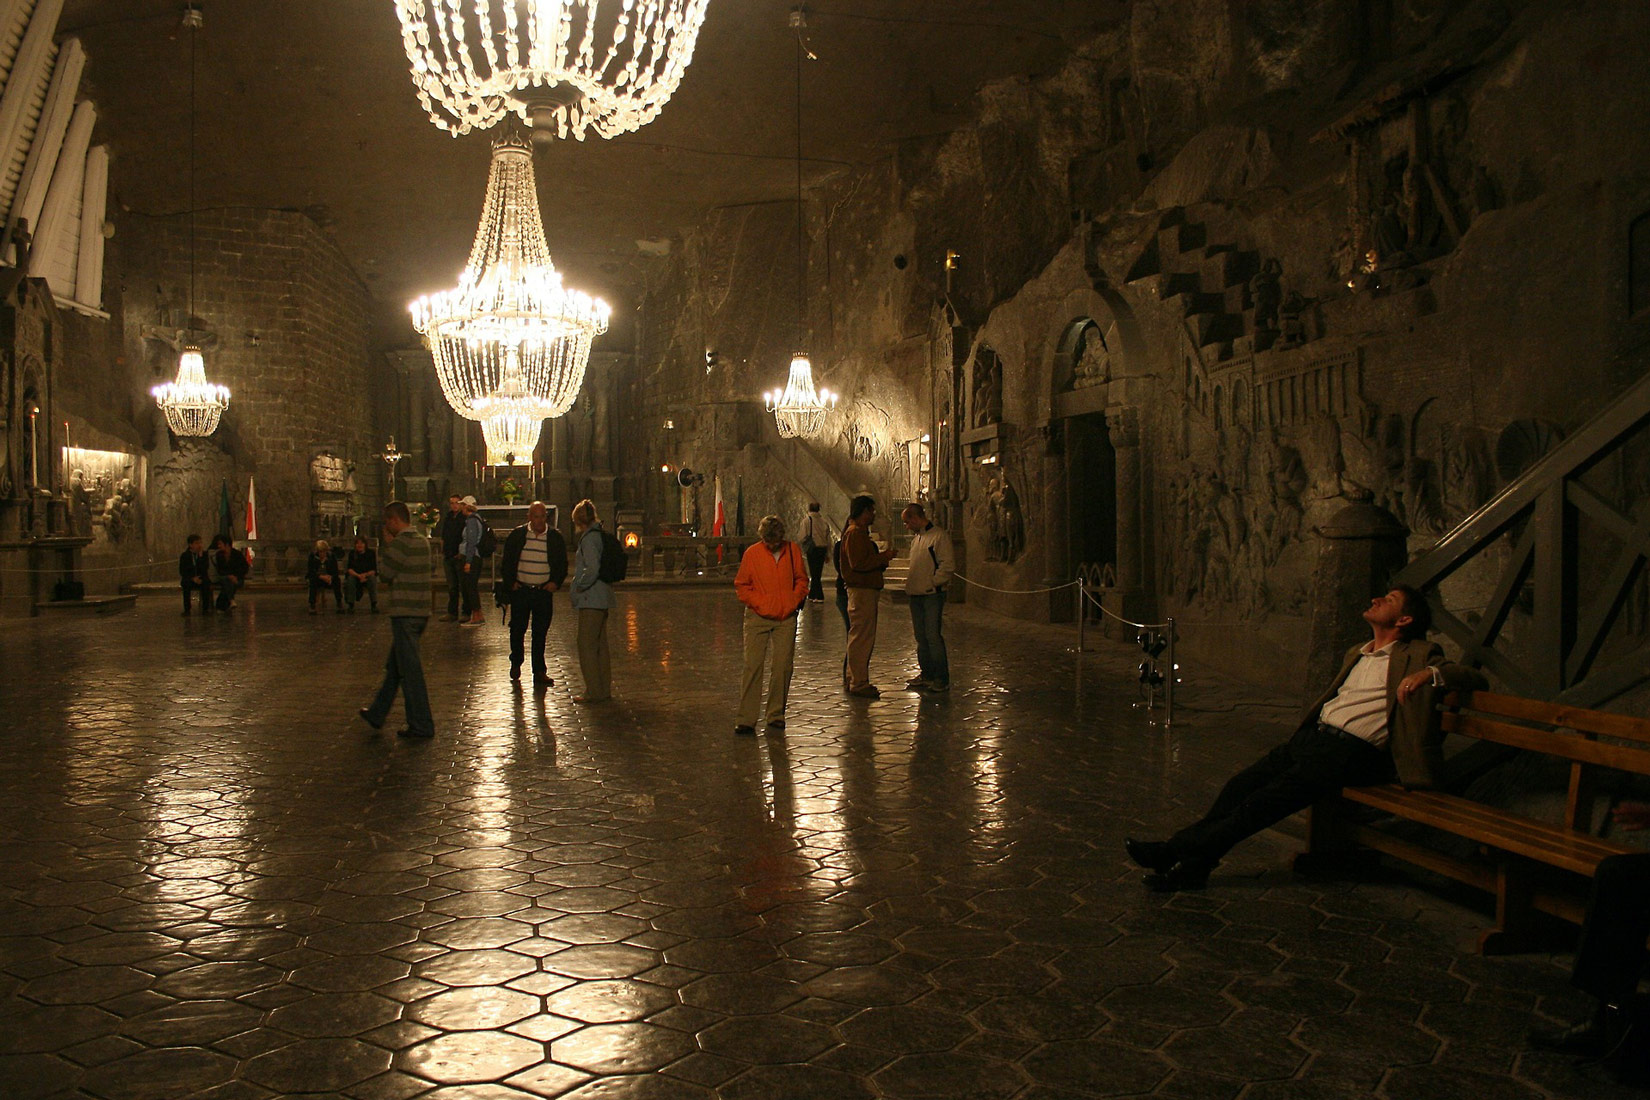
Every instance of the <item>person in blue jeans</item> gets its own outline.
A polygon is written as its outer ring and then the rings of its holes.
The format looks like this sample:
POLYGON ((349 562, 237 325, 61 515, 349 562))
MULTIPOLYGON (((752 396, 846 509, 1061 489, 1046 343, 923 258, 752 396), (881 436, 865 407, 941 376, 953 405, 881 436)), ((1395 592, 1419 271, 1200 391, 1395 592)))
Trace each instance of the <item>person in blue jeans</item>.
POLYGON ((404 502, 392 501, 383 510, 383 530, 385 535, 378 561, 378 578, 387 590, 386 605, 392 633, 392 646, 386 659, 384 680, 373 702, 357 713, 372 728, 381 730, 398 691, 402 693, 407 727, 397 732, 403 737, 430 738, 435 732, 421 661, 420 642, 430 614, 432 557, 429 541, 411 529, 410 511, 404 502))
POLYGON ((942 632, 942 619, 947 585, 956 573, 954 549, 946 531, 930 521, 922 504, 913 501, 902 512, 902 521, 913 534, 905 589, 911 613, 920 673, 905 684, 908 690, 942 693, 949 690, 950 680, 947 649, 942 632))

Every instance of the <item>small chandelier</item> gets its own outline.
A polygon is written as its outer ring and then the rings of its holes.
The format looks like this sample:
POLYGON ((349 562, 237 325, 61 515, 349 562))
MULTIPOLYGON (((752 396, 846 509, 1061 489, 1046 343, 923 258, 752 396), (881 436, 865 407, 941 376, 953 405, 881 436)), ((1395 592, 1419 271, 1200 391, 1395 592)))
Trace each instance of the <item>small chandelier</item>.
POLYGON ((544 138, 583 138, 589 128, 605 139, 633 131, 655 118, 676 89, 690 61, 709 0, 610 0, 605 5, 596 0, 395 0, 406 52, 421 103, 435 126, 456 134, 492 127, 512 111, 544 138))
MULTIPOLYGON (((153 387, 150 391, 163 413, 172 432, 180 436, 206 437, 214 433, 230 400, 230 392, 225 386, 208 383, 204 373, 204 360, 200 347, 190 344, 182 347, 175 381, 153 387)), ((189 189, 189 254, 188 335, 193 337, 196 263, 195 144, 196 138, 196 35, 203 23, 199 5, 185 4, 182 24, 190 33, 190 125, 188 167, 189 189)))
POLYGON ((445 398, 458 415, 478 421, 485 417, 481 402, 504 398, 507 365, 518 373, 521 391, 542 406, 541 417, 558 417, 571 408, 581 387, 593 338, 606 331, 611 311, 605 302, 564 287, 548 251, 538 205, 529 141, 518 133, 505 133, 494 141, 487 196, 471 255, 455 289, 421 297, 408 307, 416 330, 427 338, 445 398))
POLYGON ((206 437, 214 433, 230 400, 230 392, 225 386, 207 383, 204 373, 204 361, 200 349, 190 346, 181 351, 176 381, 153 387, 150 392, 163 412, 171 431, 178 436, 206 437))
POLYGON ((813 437, 822 432, 827 412, 836 406, 839 397, 829 389, 815 389, 810 360, 806 353, 799 352, 792 356, 788 381, 783 390, 768 391, 764 395, 765 407, 774 415, 779 434, 782 438, 813 437))
POLYGON ((487 465, 504 466, 530 465, 542 431, 543 422, 549 414, 545 405, 526 393, 520 371, 514 364, 513 360, 507 363, 504 383, 496 392, 475 402, 487 450, 487 465))
MULTIPOLYGON (((813 437, 822 432, 827 412, 837 404, 837 396, 826 388, 816 391, 809 357, 806 351, 796 351, 791 360, 788 381, 783 389, 764 393, 764 405, 774 415, 780 438, 813 437)), ((805 335, 807 322, 806 259, 802 178, 802 70, 804 57, 815 59, 805 42, 807 28, 804 8, 797 6, 790 12, 789 25, 796 33, 796 82, 795 86, 796 160, 797 331, 800 343, 805 335)))

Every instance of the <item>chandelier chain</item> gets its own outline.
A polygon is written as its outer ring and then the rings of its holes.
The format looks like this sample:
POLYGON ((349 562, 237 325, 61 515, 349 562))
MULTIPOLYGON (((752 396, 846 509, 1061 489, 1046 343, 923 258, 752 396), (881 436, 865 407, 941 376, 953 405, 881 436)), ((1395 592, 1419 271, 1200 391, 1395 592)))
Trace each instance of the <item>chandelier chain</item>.
POLYGON ((797 257, 797 347, 806 347, 808 334, 807 292, 806 281, 807 254, 805 242, 805 223, 803 197, 802 80, 803 61, 805 49, 804 40, 805 27, 803 9, 797 8, 798 24, 796 28, 795 93, 795 154, 797 257))

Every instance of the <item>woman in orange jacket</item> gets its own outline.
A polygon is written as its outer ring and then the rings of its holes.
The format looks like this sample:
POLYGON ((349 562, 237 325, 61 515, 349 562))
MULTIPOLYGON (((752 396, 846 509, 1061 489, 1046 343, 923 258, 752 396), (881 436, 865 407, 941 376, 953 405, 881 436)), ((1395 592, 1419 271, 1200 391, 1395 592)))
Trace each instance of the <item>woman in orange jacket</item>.
POLYGON ((735 581, 736 592, 746 607, 744 618, 744 674, 736 735, 753 736, 762 701, 761 683, 765 659, 771 647, 772 663, 766 713, 768 729, 782 730, 793 666, 797 613, 808 597, 809 572, 799 546, 785 538, 785 525, 779 517, 771 514, 760 521, 757 532, 762 541, 749 547, 743 556, 735 581))

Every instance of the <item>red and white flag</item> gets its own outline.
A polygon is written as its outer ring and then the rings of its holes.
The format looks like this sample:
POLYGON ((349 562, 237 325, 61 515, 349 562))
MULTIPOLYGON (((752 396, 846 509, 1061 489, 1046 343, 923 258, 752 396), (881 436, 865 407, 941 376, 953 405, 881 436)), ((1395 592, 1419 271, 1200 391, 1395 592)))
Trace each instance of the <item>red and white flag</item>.
MULTIPOLYGON (((255 486, 255 479, 249 477, 249 488, 246 504, 245 525, 247 542, 258 540, 256 516, 255 486)), ((249 545, 246 549, 249 562, 254 553, 249 545)))
POLYGON ((726 526, 726 514, 721 481, 719 475, 715 478, 715 507, 712 533, 713 537, 723 537, 726 526))

